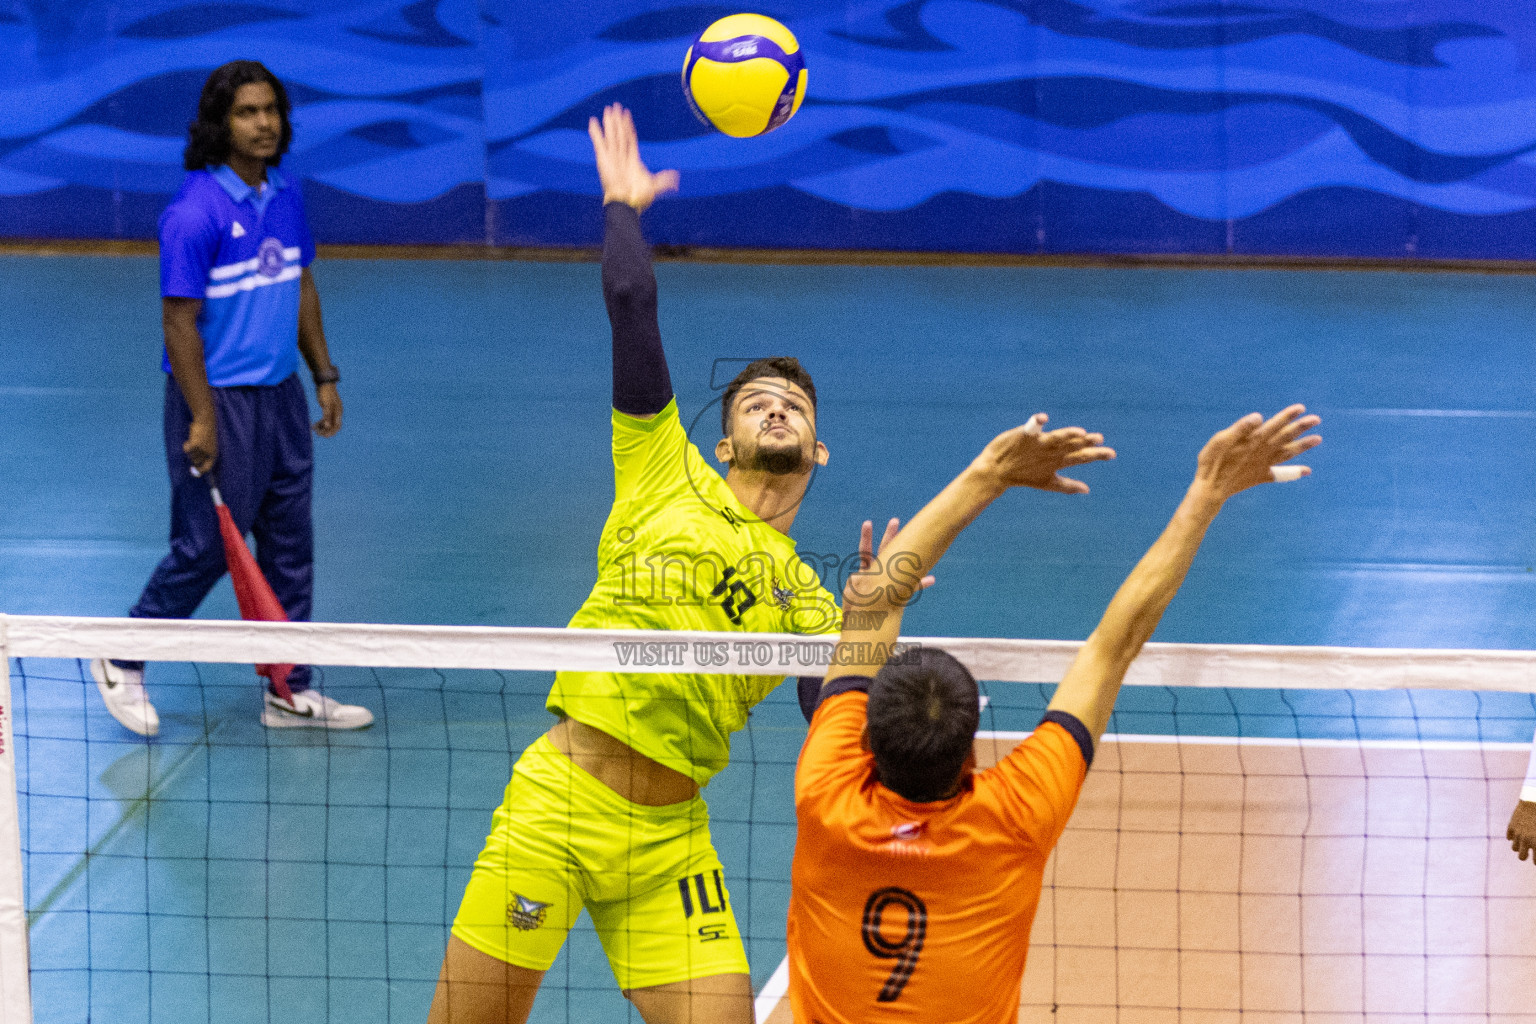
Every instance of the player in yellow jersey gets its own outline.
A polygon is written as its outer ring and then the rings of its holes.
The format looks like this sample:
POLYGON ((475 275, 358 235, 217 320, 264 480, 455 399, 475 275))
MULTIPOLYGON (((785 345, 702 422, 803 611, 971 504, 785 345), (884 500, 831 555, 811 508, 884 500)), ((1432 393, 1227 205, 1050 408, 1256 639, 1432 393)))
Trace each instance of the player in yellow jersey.
MULTIPOLYGON (((729 762, 730 734, 744 726, 749 709, 781 682, 782 675, 649 674, 558 672, 547 705, 560 721, 521 755, 455 919, 429 1018, 431 1024, 524 1022, 541 981, 582 909, 590 913, 620 987, 648 1022, 752 1022, 752 994, 747 961, 700 789, 729 762)), ((764 359, 749 365, 723 393, 722 436, 713 453, 726 468, 724 478, 689 441, 679 417, 660 339, 654 276, 638 217, 656 196, 677 187, 677 172, 650 173, 641 160, 630 114, 615 104, 589 125, 605 202, 603 288, 613 330, 612 448, 616 499, 599 541, 597 583, 570 625, 589 628, 825 633, 840 626, 837 605, 787 535, 815 467, 827 463, 827 449, 816 437, 816 394, 811 379, 793 358, 764 359)))

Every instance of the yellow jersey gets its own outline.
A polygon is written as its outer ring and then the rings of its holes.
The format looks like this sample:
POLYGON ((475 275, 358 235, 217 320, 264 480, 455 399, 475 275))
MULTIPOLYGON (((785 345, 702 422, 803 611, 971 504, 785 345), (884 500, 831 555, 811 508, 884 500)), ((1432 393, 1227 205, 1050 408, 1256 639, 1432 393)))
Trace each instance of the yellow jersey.
MULTIPOLYGON (((801 560, 793 540, 755 517, 739 501, 686 435, 674 400, 649 421, 612 410, 615 500, 598 545, 598 582, 569 624, 573 628, 767 632, 815 634, 839 632, 840 617, 834 596, 822 586, 816 567, 801 560)), ((786 673, 711 675, 666 671, 664 661, 637 672, 558 672, 547 702, 548 709, 605 732, 648 757, 705 784, 729 762, 731 733, 744 727, 749 711, 782 681, 786 673)), ((731 667, 759 668, 760 645, 739 645, 718 651, 731 667)))

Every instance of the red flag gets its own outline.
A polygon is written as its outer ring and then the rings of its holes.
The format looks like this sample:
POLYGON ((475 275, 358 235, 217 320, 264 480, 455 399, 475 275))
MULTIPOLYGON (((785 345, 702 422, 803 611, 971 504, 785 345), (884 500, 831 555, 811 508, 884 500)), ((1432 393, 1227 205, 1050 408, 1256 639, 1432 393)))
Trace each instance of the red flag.
MULTIPOLYGON (((229 571, 243 620, 259 621, 288 621, 285 611, 259 568, 217 487, 210 482, 210 490, 217 512, 229 571)), ((291 701, 292 695, 286 679, 295 666, 291 664, 262 664, 255 667, 258 674, 268 677, 275 693, 283 699, 291 701)))

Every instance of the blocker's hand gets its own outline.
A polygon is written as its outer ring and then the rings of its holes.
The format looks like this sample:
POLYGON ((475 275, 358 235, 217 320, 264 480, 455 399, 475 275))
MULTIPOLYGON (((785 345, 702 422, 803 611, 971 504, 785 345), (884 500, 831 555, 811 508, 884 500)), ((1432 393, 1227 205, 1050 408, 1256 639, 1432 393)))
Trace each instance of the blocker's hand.
MULTIPOLYGON (((857 582, 862 578, 880 574, 886 569, 880 558, 885 557, 891 541, 899 534, 900 522, 896 517, 888 521, 877 552, 873 545, 873 525, 871 520, 864 521, 861 528, 858 551, 859 557, 859 569, 849 575, 845 583, 843 595, 843 606, 845 610, 868 604, 873 599, 872 594, 878 596, 879 584, 857 582)), ((910 601, 918 591, 924 590, 935 583, 936 577, 930 574, 921 578, 911 594, 904 599, 903 604, 910 601)))
POLYGON ((1304 405, 1296 404, 1288 407, 1266 421, 1259 413, 1251 413, 1213 436, 1199 454, 1195 484, 1207 488, 1222 500, 1251 487, 1281 479, 1293 479, 1311 474, 1307 466, 1282 467, 1278 465, 1320 444, 1322 439, 1319 435, 1300 436, 1320 423, 1320 417, 1306 414, 1304 405))
POLYGON ((1516 806, 1507 829, 1506 838, 1511 841, 1513 850, 1518 853, 1520 861, 1525 861, 1529 855, 1536 866, 1536 802, 1520 801, 1516 806))
POLYGON ((973 467, 1004 487, 1024 486, 1070 494, 1089 493, 1089 486, 1080 480, 1060 476, 1061 470, 1093 462, 1115 459, 1116 451, 1103 445, 1103 434, 1089 432, 1079 427, 1069 427, 1043 433, 1041 427, 1049 418, 1043 413, 1038 413, 1027 422, 994 438, 973 463, 973 467))
POLYGON ((679 174, 674 169, 651 173, 641 159, 638 150, 638 140, 631 113, 620 104, 614 103, 604 109, 601 122, 595 117, 589 119, 589 132, 593 145, 605 202, 623 202, 641 213, 660 195, 676 190, 679 183, 679 174))

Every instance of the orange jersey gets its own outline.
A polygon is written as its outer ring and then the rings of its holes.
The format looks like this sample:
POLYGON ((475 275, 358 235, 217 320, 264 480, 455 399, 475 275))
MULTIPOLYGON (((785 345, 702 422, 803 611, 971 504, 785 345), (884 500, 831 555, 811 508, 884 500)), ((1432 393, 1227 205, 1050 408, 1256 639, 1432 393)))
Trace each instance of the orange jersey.
POLYGON ((796 1024, 862 1024, 873 1021, 997 1024, 1016 1021, 1029 936, 1040 895, 1046 861, 1070 817, 1086 775, 1091 739, 1074 718, 1059 716, 1080 732, 1080 740, 1056 720, 1044 722, 996 766, 974 774, 954 798, 931 803, 910 802, 878 783, 873 756, 860 747, 868 700, 864 692, 843 692, 826 698, 816 713, 799 760, 796 777, 797 833, 788 924, 789 995, 796 1024))

